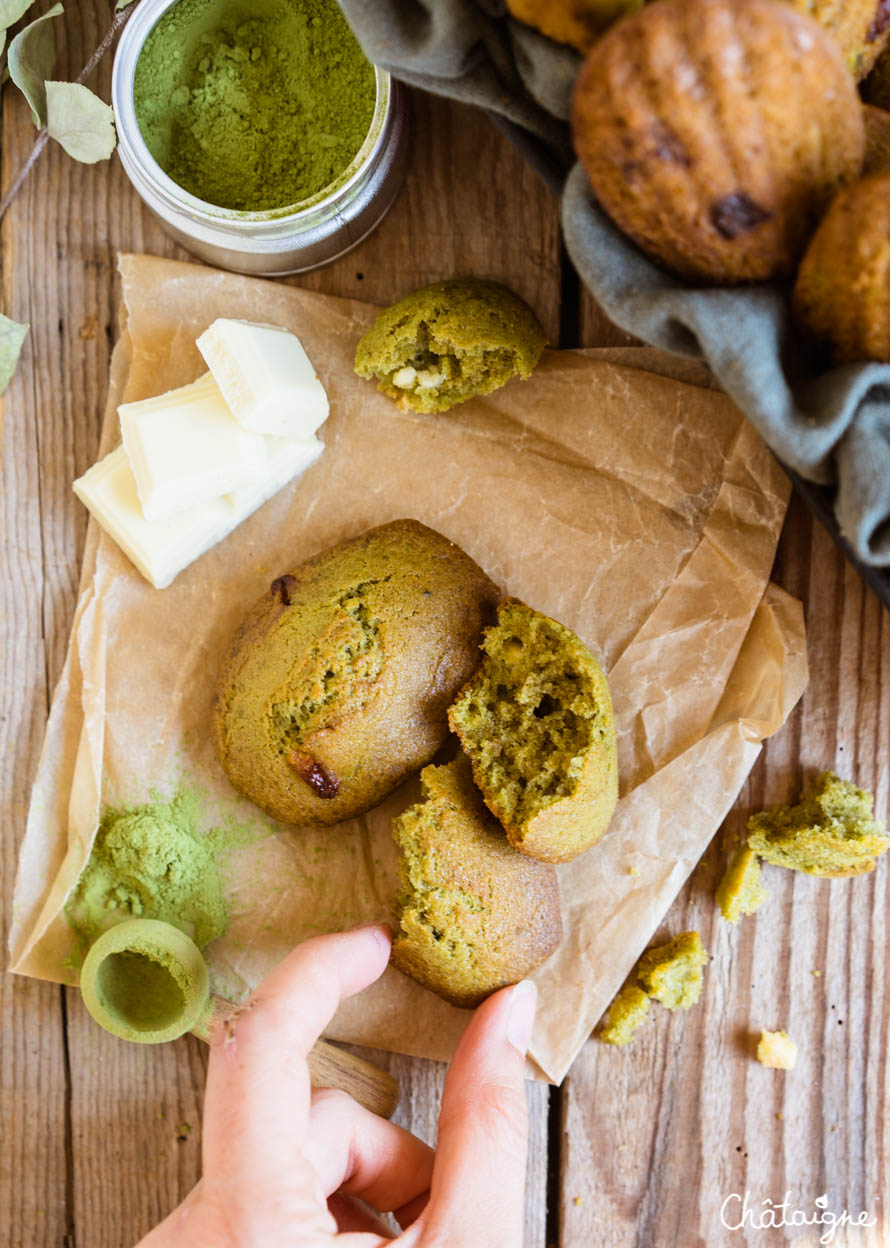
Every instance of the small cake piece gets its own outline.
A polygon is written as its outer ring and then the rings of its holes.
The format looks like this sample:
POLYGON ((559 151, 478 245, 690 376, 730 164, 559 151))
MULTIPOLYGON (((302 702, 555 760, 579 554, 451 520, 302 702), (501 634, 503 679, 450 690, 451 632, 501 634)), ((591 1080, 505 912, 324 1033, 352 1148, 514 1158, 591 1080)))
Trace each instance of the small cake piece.
POLYGON ((866 147, 863 168, 863 176, 879 173, 890 173, 890 112, 867 104, 862 107, 866 131, 866 147))
POLYGON ((328 416, 329 406, 325 390, 299 339, 289 331, 280 327, 219 317, 197 340, 197 344, 235 419, 245 429, 262 435, 302 439, 312 436, 328 416))
POLYGON ((264 438, 241 427, 233 417, 214 379, 209 373, 192 383, 154 398, 123 404, 118 409, 123 442, 135 481, 146 521, 165 519, 196 505, 261 479, 267 467, 267 451, 264 438))
POLYGON ((592 47, 573 88, 572 126, 574 145, 599 203, 620 228, 660 264, 689 281, 722 284, 759 281, 792 272, 808 238, 836 191, 859 176, 864 150, 864 125, 858 92, 837 44, 818 22, 775 0, 660 0, 614 24, 592 47))
POLYGON ((378 527, 331 548, 276 578, 248 613, 221 665, 210 732, 220 763, 235 788, 281 822, 328 826, 364 813, 430 760, 447 738, 447 706, 478 665, 480 635, 495 613, 497 588, 467 554, 441 534, 413 520, 403 519, 378 527))
POLYGON ((620 990, 611 1004, 597 1034, 599 1039, 605 1043, 616 1045, 625 1045, 633 1039, 636 1032, 646 1019, 650 1006, 650 996, 636 984, 627 983, 620 990))
POLYGON ((358 344, 354 370, 363 378, 377 378, 379 389, 403 408, 425 413, 443 412, 468 399, 494 391, 515 376, 527 379, 537 364, 547 339, 532 309, 515 293, 496 282, 467 277, 429 285, 407 296, 382 311, 358 344))
POLYGON ((736 924, 743 915, 751 915, 767 900, 768 894, 762 885, 760 863, 754 851, 748 846, 743 846, 735 852, 717 889, 716 899, 724 920, 736 924))
POLYGON ((585 53, 606 27, 623 15, 641 8, 645 0, 507 0, 508 11, 516 18, 557 42, 568 44, 585 53))
POLYGON ((796 319, 818 342, 828 344, 833 362, 890 361, 890 172, 869 176, 838 194, 816 232, 801 263, 793 293, 793 308, 796 319))
POLYGON ((594 845, 606 830, 617 800, 617 754, 615 724, 607 680, 594 656, 572 631, 516 599, 506 598, 499 606, 497 624, 484 633, 482 666, 463 688, 449 710, 449 722, 471 760, 475 780, 489 809, 500 821, 513 845, 529 855, 551 862, 567 861, 594 845))
POLYGON ((693 931, 681 933, 665 945, 651 948, 644 953, 636 967, 637 980, 649 996, 657 1000, 668 1009, 688 1009, 700 999, 703 983, 702 968, 708 963, 708 955, 703 947, 699 933, 693 931))
POLYGON ((872 795, 827 771, 819 775, 813 789, 803 794, 796 805, 774 807, 751 816, 747 821, 749 847, 767 862, 822 877, 847 877, 873 871, 877 857, 890 850, 890 841, 883 823, 873 817, 874 799, 872 795))
POLYGON ((773 1068, 788 1070, 793 1069, 796 1063, 798 1049, 796 1044, 784 1030, 779 1031, 763 1031, 757 1046, 757 1059, 762 1065, 773 1068))
POLYGON ((556 869, 515 852, 484 805, 474 785, 468 761, 462 755, 446 766, 428 766, 420 773, 424 799, 404 812, 394 823, 393 833, 401 852, 400 928, 392 947, 392 963, 398 969, 454 1005, 471 1008, 499 988, 522 979, 553 953, 563 936, 556 869))

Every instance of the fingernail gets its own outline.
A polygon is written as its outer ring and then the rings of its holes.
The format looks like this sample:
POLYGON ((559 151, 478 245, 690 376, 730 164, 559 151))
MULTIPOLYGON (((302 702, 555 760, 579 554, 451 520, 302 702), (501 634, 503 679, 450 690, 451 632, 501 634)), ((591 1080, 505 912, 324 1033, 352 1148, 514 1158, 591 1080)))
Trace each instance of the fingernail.
POLYGON ((392 930, 386 922, 380 922, 361 924, 350 930, 355 933, 367 931, 374 933, 377 943, 389 951, 392 941, 392 930))
POLYGON ((522 1056, 526 1054, 530 1040, 534 1022, 537 1004, 537 988, 532 980, 523 980, 514 987, 511 996, 506 1028, 507 1039, 522 1056))

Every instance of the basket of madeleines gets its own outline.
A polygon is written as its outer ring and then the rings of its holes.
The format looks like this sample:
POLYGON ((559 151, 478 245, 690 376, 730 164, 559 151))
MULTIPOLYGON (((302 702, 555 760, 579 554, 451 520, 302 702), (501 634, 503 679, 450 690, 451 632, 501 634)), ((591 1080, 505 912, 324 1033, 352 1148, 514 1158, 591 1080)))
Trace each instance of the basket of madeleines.
POLYGON ((695 286, 729 286, 790 278, 794 320, 812 344, 835 362, 890 361, 890 4, 881 0, 655 0, 507 0, 512 15, 586 54, 573 91, 571 124, 574 145, 600 207, 656 264, 695 286))

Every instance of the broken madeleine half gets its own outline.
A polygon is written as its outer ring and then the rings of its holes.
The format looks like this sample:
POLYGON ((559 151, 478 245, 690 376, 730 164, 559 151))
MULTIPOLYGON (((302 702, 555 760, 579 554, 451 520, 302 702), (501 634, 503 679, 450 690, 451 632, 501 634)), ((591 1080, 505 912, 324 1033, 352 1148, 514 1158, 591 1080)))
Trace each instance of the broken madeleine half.
POLYGON ((485 631, 482 645, 484 660, 449 709, 449 722, 471 760, 474 778, 489 809, 502 824, 511 843, 523 852, 550 863, 570 860, 596 843, 606 830, 617 800, 618 780, 616 733, 610 693, 604 672, 591 652, 570 629, 510 597, 499 604, 497 624, 485 631))
POLYGON ((359 376, 377 380, 378 388, 403 408, 425 413, 442 412, 471 398, 493 392, 515 376, 529 378, 548 340, 534 312, 519 296, 499 283, 467 276, 430 285, 408 295, 380 313, 375 322, 358 343, 354 369, 359 376))

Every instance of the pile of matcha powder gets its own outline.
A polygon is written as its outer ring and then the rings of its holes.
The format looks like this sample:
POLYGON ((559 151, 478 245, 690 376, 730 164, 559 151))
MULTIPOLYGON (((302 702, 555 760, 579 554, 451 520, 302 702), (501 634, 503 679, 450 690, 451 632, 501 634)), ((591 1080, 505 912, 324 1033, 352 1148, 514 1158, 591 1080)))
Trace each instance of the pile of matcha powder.
POLYGON ((375 105, 375 74, 334 0, 182 0, 167 11, 147 37, 135 69, 134 102, 138 126, 153 157, 170 177, 192 195, 220 207, 244 211, 269 211, 308 199, 332 183, 348 167, 368 133, 375 105))
POLYGON ((198 801, 195 795, 183 791, 171 801, 158 801, 126 811, 106 810, 87 864, 66 910, 71 923, 88 944, 119 921, 134 917, 149 918, 171 923, 190 936, 200 948, 224 933, 228 917, 214 852, 217 847, 213 838, 198 831, 198 801))

